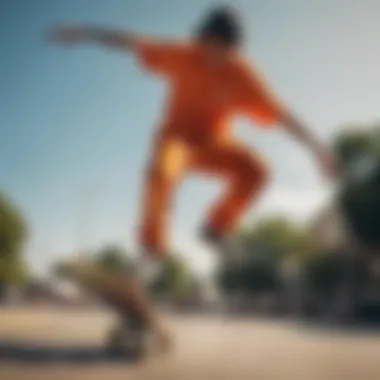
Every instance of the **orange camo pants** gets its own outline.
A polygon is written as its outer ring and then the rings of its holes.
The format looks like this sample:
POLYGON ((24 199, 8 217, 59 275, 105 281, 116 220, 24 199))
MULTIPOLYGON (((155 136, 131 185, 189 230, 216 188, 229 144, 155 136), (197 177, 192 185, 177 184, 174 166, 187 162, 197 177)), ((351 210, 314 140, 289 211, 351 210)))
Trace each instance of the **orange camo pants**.
POLYGON ((227 233, 233 229, 239 221, 241 216, 250 204, 259 194, 267 181, 268 175, 267 165, 258 153, 235 140, 230 139, 219 142, 204 144, 192 144, 182 138, 171 136, 167 136, 158 140, 149 163, 143 196, 142 220, 140 225, 139 240, 141 246, 158 255, 164 254, 168 247, 168 229, 171 204, 176 187, 186 174, 194 172, 204 174, 224 180, 227 184, 227 189, 225 193, 215 204, 212 208, 209 215, 207 225, 218 232, 227 233))

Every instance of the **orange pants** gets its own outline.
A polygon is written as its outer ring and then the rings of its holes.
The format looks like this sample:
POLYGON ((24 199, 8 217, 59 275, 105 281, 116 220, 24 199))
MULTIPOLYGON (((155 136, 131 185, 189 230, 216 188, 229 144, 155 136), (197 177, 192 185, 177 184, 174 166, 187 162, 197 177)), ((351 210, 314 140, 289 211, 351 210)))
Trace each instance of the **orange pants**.
POLYGON ((192 144, 179 137, 170 136, 159 139, 156 144, 152 158, 149 163, 143 199, 142 222, 140 226, 140 234, 139 238, 141 246, 159 255, 167 251, 167 233, 168 219, 175 188, 187 173, 196 172, 216 177, 226 181, 228 185, 225 195, 215 204, 210 213, 207 226, 220 233, 228 233, 236 226, 242 214, 253 200, 257 197, 267 181, 268 175, 267 166, 260 155, 253 150, 232 139, 219 142, 203 144, 192 144))

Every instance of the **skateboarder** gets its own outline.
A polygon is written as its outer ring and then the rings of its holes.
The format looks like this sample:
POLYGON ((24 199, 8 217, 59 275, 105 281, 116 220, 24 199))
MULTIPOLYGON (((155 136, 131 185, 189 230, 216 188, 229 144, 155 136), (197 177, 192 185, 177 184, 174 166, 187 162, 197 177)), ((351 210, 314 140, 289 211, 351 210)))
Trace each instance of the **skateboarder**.
POLYGON ((225 7, 220 7, 211 11, 201 21, 191 39, 187 41, 166 40, 155 37, 144 37, 129 31, 116 31, 94 26, 78 26, 57 28, 53 34, 55 40, 65 43, 93 42, 127 51, 135 56, 139 65, 147 71, 166 79, 170 86, 165 112, 154 138, 147 166, 141 215, 139 238, 142 259, 140 278, 133 283, 135 300, 145 315, 149 316, 150 324, 165 337, 144 290, 144 284, 159 268, 159 264, 170 246, 167 237, 167 222, 174 191, 179 183, 190 171, 220 178, 227 183, 227 191, 212 208, 201 232, 203 238, 228 255, 230 236, 243 214, 251 204, 256 201, 267 185, 269 178, 269 168, 261 153, 231 136, 228 119, 239 114, 248 116, 259 126, 269 129, 279 125, 304 145, 315 158, 323 173, 329 177, 336 175, 334 161, 329 151, 315 137, 310 131, 275 95, 254 63, 248 63, 241 50, 244 38, 241 22, 235 10, 225 7))

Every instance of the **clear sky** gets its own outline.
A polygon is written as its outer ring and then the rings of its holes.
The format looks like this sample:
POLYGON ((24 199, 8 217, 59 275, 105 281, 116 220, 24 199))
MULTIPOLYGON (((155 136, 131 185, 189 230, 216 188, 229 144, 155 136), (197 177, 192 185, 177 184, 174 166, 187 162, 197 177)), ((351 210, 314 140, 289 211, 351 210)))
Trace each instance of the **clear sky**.
MULTIPOLYGON (((204 0, 0 0, 0 189, 10 195, 25 211, 31 226, 31 239, 28 249, 28 258, 35 268, 41 269, 54 257, 71 253, 78 247, 80 236, 85 243, 94 246, 109 242, 120 242, 128 247, 133 246, 143 168, 151 137, 164 100, 165 84, 140 72, 129 55, 93 46, 67 47, 51 45, 44 40, 44 35, 50 27, 62 22, 89 22, 159 35, 185 37, 189 35, 198 16, 213 2, 204 0)), ((247 54, 259 64, 282 97, 325 139, 343 123, 350 121, 374 121, 380 114, 380 47, 378 42, 380 2, 373 0, 234 0, 244 14, 248 38, 246 46, 247 54)), ((280 132, 264 132, 244 122, 236 122, 236 133, 263 151, 273 164, 273 183, 256 209, 262 212, 275 210, 288 212, 296 217, 306 217, 322 200, 326 190, 308 154, 280 132)), ((174 244, 190 252, 193 262, 201 267, 205 265, 203 251, 196 241, 196 229, 207 210, 207 205, 220 191, 219 184, 192 177, 179 191, 172 227, 174 244)), ((247 218, 254 218, 255 214, 252 209, 247 218)))

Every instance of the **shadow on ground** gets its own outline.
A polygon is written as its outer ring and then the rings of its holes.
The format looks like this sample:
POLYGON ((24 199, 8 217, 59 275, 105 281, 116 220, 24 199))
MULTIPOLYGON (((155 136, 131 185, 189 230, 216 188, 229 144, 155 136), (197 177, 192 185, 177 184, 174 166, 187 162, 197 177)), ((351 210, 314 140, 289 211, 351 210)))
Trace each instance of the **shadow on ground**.
POLYGON ((352 320, 348 322, 346 326, 342 322, 342 327, 357 333, 363 333, 380 334, 380 305, 378 301, 374 302, 371 302, 360 304, 355 313, 352 320))
POLYGON ((298 326, 306 330, 330 334, 328 335, 335 334, 333 335, 369 336, 379 338, 380 336, 380 325, 379 321, 365 320, 337 321, 333 319, 327 318, 326 319, 322 318, 322 319, 315 320, 311 319, 311 320, 306 319, 299 322, 298 326))
POLYGON ((112 363, 129 363, 134 362, 132 358, 129 359, 119 355, 114 355, 108 352, 102 347, 93 347, 89 346, 79 347, 64 347, 48 346, 37 343, 19 343, 3 341, 0 341, 0 362, 17 362, 43 364, 56 363, 66 363, 80 365, 105 362, 112 363))

